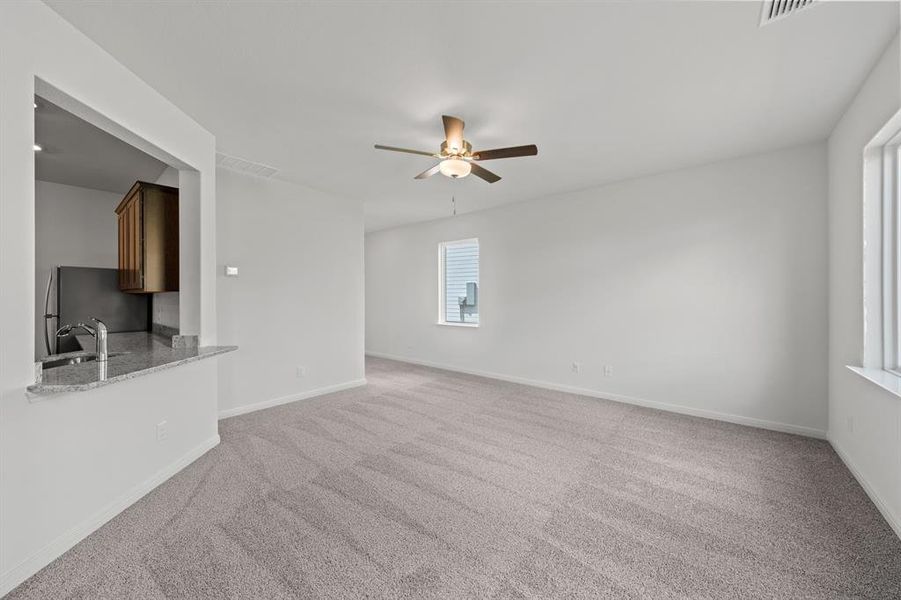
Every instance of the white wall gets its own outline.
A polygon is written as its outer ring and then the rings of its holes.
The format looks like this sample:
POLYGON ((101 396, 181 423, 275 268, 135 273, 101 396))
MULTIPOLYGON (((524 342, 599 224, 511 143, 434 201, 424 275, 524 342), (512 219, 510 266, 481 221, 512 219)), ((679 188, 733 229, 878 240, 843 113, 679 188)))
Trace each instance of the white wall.
POLYGON ((179 171, 171 166, 165 169, 156 180, 155 183, 172 187, 179 187, 179 171))
POLYGON ((44 96, 61 89, 62 96, 48 98, 79 116, 100 122, 103 127, 167 163, 195 167, 190 207, 196 234, 189 274, 193 283, 197 308, 194 323, 206 343, 215 343, 215 138, 41 2, 0 2, 0 595, 15 586, 169 474, 217 442, 216 363, 200 363, 92 391, 62 395, 40 402, 30 402, 24 388, 33 381, 35 286, 35 199, 33 97, 37 87, 44 96), (171 433, 165 443, 155 442, 155 428, 164 413, 171 433))
POLYGON ((901 79, 899 57, 899 42, 897 37, 870 74, 857 96, 837 125, 828 141, 829 195, 829 436, 832 443, 892 524, 896 532, 901 536, 901 399, 887 392, 846 369, 846 365, 861 365, 863 350, 863 241, 862 236, 863 148, 901 106, 901 79))
MULTIPOLYGON (((36 180, 35 187, 35 358, 46 356, 43 317, 47 278, 51 271, 58 265, 117 268, 118 264, 118 233, 115 209, 122 198, 120 194, 36 180)), ((51 308, 56 306, 54 284, 51 289, 51 308)))
POLYGON ((2 509, 3 513, 2 552, 4 567, 1 595, 35 572, 156 486, 218 443, 216 412, 216 361, 205 360, 89 391, 54 395, 33 403, 14 402, 6 395, 3 400, 14 405, 4 408, 2 437, 3 469, 2 509), (167 421, 168 438, 162 444, 156 440, 156 423, 167 421))
POLYGON ((633 180, 438 221, 367 234, 366 239, 366 352, 489 374, 741 422, 823 436, 827 427, 826 382, 826 152, 821 143, 633 180), (478 236, 481 246, 480 325, 478 329, 437 326, 437 243, 478 236), (570 372, 573 360, 584 364, 582 374, 570 372), (612 376, 604 376, 604 365, 612 366, 612 376))
POLYGON ((221 169, 217 171, 218 205, 218 288, 219 342, 239 345, 239 352, 222 357, 219 378, 221 415, 227 416, 318 393, 363 383, 363 215, 361 202, 345 200, 296 185, 275 180, 256 178, 221 169), (239 267, 239 278, 224 277, 225 264, 239 267), (298 378, 296 369, 304 366, 306 375, 298 378))

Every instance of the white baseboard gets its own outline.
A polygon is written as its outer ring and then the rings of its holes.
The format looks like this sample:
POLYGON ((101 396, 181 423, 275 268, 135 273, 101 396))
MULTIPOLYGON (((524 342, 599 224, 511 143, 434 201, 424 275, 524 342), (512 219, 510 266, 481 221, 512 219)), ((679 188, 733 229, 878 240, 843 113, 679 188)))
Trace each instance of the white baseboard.
POLYGON ((883 500, 874 487, 863 474, 863 473, 852 460, 847 452, 843 450, 836 440, 830 438, 829 441, 836 453, 864 490, 870 499, 899 538, 901 538, 901 515, 894 514, 888 503, 883 500))
POLYGON ((260 410, 322 395, 359 387, 366 384, 366 379, 364 378, 302 392, 302 393, 289 395, 272 399, 257 403, 219 411, 219 418, 220 420, 260 410))
POLYGON ((702 409, 644 399, 569 385, 556 383, 470 369, 455 366, 382 353, 367 351, 366 356, 387 359, 473 375, 536 387, 657 409, 670 412, 705 418, 748 426, 821 439, 827 439, 827 432, 819 429, 702 409))
POLYGON ((180 471, 219 443, 220 439, 218 433, 194 448, 173 463, 160 470, 148 479, 130 489, 90 517, 47 544, 17 565, 0 575, 0 596, 3 596, 84 539, 159 485, 180 471))

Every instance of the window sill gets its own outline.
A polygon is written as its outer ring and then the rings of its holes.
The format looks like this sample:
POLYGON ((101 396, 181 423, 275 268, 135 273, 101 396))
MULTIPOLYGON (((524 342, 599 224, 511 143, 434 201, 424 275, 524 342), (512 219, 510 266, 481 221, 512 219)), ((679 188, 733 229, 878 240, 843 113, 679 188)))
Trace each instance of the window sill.
POLYGON ((438 321, 440 322, 436 322, 436 325, 452 327, 471 328, 478 328, 480 324, 476 323, 464 323, 444 322, 438 321))
POLYGON ((901 398, 901 376, 895 374, 885 370, 876 368, 867 368, 852 366, 848 365, 847 368, 867 380, 873 383, 897 397, 901 398))

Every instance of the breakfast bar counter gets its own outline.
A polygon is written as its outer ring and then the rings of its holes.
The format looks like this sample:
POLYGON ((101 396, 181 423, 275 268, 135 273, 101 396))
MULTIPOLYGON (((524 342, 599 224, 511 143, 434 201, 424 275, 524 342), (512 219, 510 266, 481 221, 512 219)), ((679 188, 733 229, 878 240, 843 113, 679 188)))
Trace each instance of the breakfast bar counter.
POLYGON ((45 394, 84 391, 130 379, 237 350, 237 346, 215 346, 199 347, 182 344, 174 349, 171 338, 147 332, 111 333, 108 337, 109 357, 107 361, 97 361, 92 349, 93 339, 89 336, 79 336, 78 340, 85 351, 45 357, 36 364, 36 382, 26 389, 38 399, 45 394), (74 364, 44 368, 45 364, 58 363, 67 359, 82 360, 74 364))

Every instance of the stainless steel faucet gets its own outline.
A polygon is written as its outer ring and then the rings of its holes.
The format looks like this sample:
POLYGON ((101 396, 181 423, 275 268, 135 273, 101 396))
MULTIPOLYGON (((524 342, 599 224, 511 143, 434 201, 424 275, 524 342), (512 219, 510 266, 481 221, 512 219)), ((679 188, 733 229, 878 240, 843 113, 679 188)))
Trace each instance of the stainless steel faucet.
POLYGON ((106 325, 99 319, 92 317, 90 318, 96 325, 93 327, 84 323, 79 323, 74 327, 80 327, 95 338, 95 352, 97 356, 96 361, 108 361, 108 333, 106 325))
POLYGON ((97 361, 108 361, 108 333, 106 325, 100 320, 92 317, 91 320, 95 322, 96 326, 91 326, 81 322, 74 325, 68 324, 59 328, 56 333, 57 338, 69 335, 73 330, 78 328, 82 329, 95 338, 95 352, 97 361))

